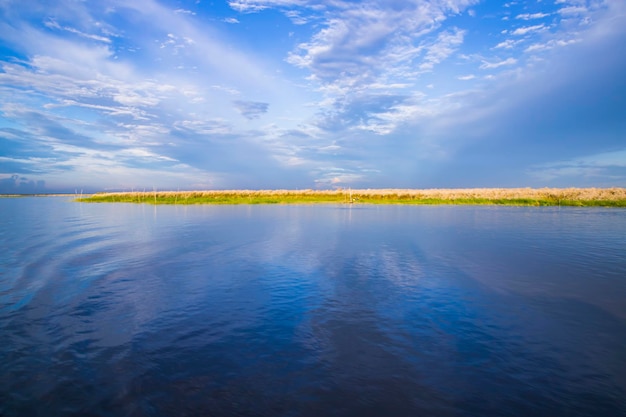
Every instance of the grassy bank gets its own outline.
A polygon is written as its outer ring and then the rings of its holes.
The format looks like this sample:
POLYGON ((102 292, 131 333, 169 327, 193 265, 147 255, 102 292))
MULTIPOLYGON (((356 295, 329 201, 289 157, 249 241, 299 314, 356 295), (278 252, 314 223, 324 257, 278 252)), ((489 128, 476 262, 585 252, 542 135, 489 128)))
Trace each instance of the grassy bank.
POLYGON ((487 188, 483 189, 423 189, 329 190, 325 191, 313 190, 234 190, 173 192, 169 191, 102 193, 76 199, 82 202, 112 202, 162 204, 322 204, 326 203, 347 204, 413 204, 430 205, 441 204, 486 205, 543 206, 581 206, 626 207, 626 188, 573 188, 559 189, 551 188, 533 189, 529 188, 507 189, 487 188))

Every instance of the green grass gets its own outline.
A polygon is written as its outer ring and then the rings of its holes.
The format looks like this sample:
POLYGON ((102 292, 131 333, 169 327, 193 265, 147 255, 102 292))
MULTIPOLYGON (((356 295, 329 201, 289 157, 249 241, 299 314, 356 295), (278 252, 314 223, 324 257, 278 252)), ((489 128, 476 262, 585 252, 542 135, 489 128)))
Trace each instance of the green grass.
POLYGON ((326 195, 322 196, 299 194, 295 193, 291 194, 252 194, 223 192, 207 193, 203 192, 191 193, 147 193, 94 194, 96 195, 76 200, 83 202, 112 202, 135 203, 160 204, 178 204, 182 205, 197 204, 304 204, 327 203, 339 203, 344 202, 344 198, 340 195, 326 195))
POLYGON ((626 207, 626 199, 620 194, 606 198, 590 198, 586 193, 583 198, 556 192, 552 189, 542 193, 532 190, 529 197, 508 193, 516 197, 501 197, 497 192, 483 189, 483 196, 478 192, 471 193, 454 190, 443 190, 437 193, 417 190, 398 192, 392 192, 388 190, 346 191, 290 191, 286 190, 266 191, 249 191, 245 190, 225 191, 165 192, 102 193, 78 199, 75 201, 88 202, 142 203, 149 204, 174 204, 178 205, 199 204, 229 205, 238 204, 401 204, 424 205, 490 205, 529 206, 626 207))

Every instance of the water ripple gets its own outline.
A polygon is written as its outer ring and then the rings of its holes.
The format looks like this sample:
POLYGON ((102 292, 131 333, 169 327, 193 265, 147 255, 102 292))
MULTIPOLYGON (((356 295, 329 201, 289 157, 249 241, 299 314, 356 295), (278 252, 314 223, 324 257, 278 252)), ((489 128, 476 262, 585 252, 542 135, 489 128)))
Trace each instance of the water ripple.
POLYGON ((381 415, 480 416, 626 415, 626 318, 623 301, 626 297, 626 217, 621 210, 601 210, 456 207, 365 207, 353 211, 342 207, 149 207, 133 205, 79 205, 60 199, 0 200, 5 218, 0 224, 0 242, 5 249, 0 266, 0 416, 30 415, 155 416, 177 415, 262 416, 377 416, 381 415))

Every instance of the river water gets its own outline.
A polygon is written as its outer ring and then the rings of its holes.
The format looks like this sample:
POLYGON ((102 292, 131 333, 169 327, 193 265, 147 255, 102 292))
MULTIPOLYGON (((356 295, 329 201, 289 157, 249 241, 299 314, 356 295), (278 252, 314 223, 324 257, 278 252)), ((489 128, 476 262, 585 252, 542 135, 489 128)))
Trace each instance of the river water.
POLYGON ((163 206, 77 203, 62 197, 0 198, 0 416, 607 416, 626 416, 626 209, 439 206, 312 205, 302 206, 163 206))

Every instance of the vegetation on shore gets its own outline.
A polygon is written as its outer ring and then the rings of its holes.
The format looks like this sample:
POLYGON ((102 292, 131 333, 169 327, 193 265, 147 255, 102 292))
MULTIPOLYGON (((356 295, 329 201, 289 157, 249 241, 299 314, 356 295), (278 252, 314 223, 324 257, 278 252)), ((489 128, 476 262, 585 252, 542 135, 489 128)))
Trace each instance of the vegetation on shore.
POLYGON ((402 204, 431 205, 440 204, 473 205, 554 206, 581 206, 626 207, 626 188, 543 188, 539 189, 525 188, 482 188, 476 189, 384 189, 351 190, 347 189, 329 190, 239 190, 199 191, 166 191, 99 193, 86 197, 75 199, 81 202, 110 202, 164 204, 312 204, 325 203, 348 204, 402 204))

